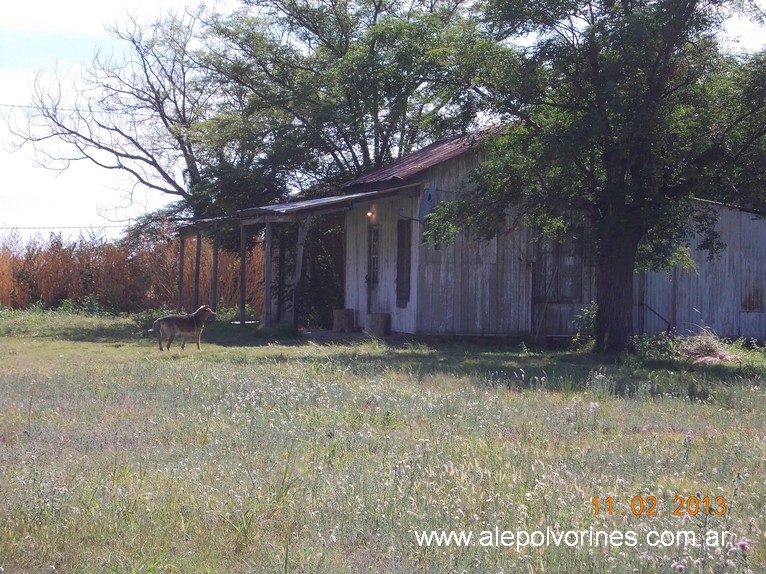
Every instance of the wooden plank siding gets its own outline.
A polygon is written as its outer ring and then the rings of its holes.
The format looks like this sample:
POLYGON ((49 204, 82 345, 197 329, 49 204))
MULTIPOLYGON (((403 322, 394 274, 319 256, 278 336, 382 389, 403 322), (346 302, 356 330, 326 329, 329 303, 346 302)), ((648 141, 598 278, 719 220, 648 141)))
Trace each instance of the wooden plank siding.
POLYGON ((346 220, 346 276, 345 295, 346 307, 354 309, 357 327, 365 328, 367 313, 390 313, 392 317, 392 331, 411 333, 416 332, 415 315, 417 285, 418 251, 415 247, 420 241, 420 227, 416 222, 412 227, 412 245, 410 296, 409 302, 403 307, 397 305, 396 289, 397 257, 397 223, 402 218, 417 218, 419 199, 419 195, 415 197, 399 197, 362 205, 349 211, 346 220), (370 302, 368 295, 369 225, 377 225, 379 230, 379 283, 370 302), (372 212, 372 216, 368 217, 368 211, 372 212))
POLYGON ((418 332, 484 335, 520 335, 529 333, 531 324, 531 263, 528 258, 528 233, 520 228, 489 241, 473 240, 463 235, 453 244, 436 248, 425 244, 421 245, 421 265, 418 271, 420 287, 417 318, 418 332))
POLYGON ((712 329, 717 335, 735 338, 741 336, 763 339, 766 335, 766 221, 747 211, 716 204, 718 215, 717 229, 726 248, 711 260, 707 252, 696 249, 697 242, 693 242, 692 256, 697 269, 685 270, 678 266, 669 271, 654 271, 637 274, 635 286, 636 300, 636 329, 648 334, 656 334, 671 328, 682 334, 698 333, 702 328, 712 329))
MULTIPOLYGON (((419 257, 417 303, 417 332, 424 334, 452 334, 497 335, 520 334, 528 331, 531 314, 530 306, 531 276, 527 260, 527 233, 518 230, 488 241, 476 239, 462 233, 453 244, 436 247, 427 244, 419 237, 419 257)), ((469 153, 430 168, 424 176, 424 187, 435 190, 437 202, 453 199, 466 181, 471 170, 479 164, 480 158, 477 154, 469 153)))
MULTIPOLYGON (((397 223, 402 217, 417 219, 423 190, 432 190, 438 202, 455 198, 470 172, 480 161, 476 154, 469 153, 432 167, 422 174, 416 196, 395 198, 356 206, 346 214, 346 307, 355 309, 356 326, 364 328, 368 312, 391 313, 393 331, 420 334, 490 335, 534 336, 532 283, 536 250, 530 231, 515 223, 515 217, 508 216, 508 229, 499 236, 488 241, 477 239, 462 233, 454 243, 437 247, 426 244, 423 238, 424 225, 413 220, 411 294, 410 300, 405 308, 398 308, 396 298, 397 223), (378 225, 380 246, 379 283, 372 298, 368 294, 369 225, 378 225)), ((582 300, 552 303, 546 312, 539 334, 573 334, 572 320, 593 294, 593 272, 585 257, 582 276, 585 282, 582 300)))
MULTIPOLYGON (((492 335, 536 337, 574 334, 573 320, 586 304, 596 300, 596 260, 587 226, 579 228, 582 239, 580 291, 572 289, 573 268, 569 253, 553 257, 536 242, 531 231, 518 224, 509 215, 507 230, 487 242, 462 233, 453 244, 434 247, 423 242, 424 223, 418 221, 421 199, 425 190, 435 194, 437 202, 455 198, 481 158, 471 151, 423 170, 412 187, 403 186, 401 194, 352 205, 346 215, 346 267, 345 306, 355 310, 356 326, 364 328, 368 312, 389 313, 393 331, 417 334, 492 335), (401 219, 411 220, 409 301, 397 301, 397 248, 407 241, 397 241, 397 224, 401 219), (374 292, 367 287, 370 225, 377 225, 379 236, 379 281, 374 292), (552 260, 567 272, 557 300, 540 291, 540 275, 553 278, 550 266, 552 260), (542 265, 543 251, 548 262, 542 265)), ((634 330, 654 335, 671 327, 683 335, 707 326, 721 336, 766 339, 766 221, 747 211, 702 201, 700 205, 719 212, 718 230, 726 247, 718 257, 709 260, 707 253, 692 248, 696 269, 636 273, 634 286, 634 330)))

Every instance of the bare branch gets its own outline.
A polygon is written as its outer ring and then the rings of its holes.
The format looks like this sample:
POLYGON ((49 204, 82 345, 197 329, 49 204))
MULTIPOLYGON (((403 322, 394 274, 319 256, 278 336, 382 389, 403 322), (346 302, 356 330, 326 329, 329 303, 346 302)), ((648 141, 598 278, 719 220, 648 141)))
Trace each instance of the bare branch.
POLYGON ((198 11, 171 15, 148 26, 131 19, 125 28, 114 28, 109 32, 127 48, 125 55, 96 53, 91 64, 81 70, 79 76, 71 85, 56 74, 45 77, 39 74, 33 86, 32 107, 26 111, 24 125, 13 128, 21 146, 29 146, 34 150, 39 164, 50 169, 65 170, 74 162, 86 161, 104 169, 121 171, 130 175, 137 185, 187 199, 191 188, 201 177, 196 151, 188 135, 191 125, 207 118, 212 112, 217 92, 203 69, 196 65, 194 55, 195 31, 201 21, 202 13, 198 11))

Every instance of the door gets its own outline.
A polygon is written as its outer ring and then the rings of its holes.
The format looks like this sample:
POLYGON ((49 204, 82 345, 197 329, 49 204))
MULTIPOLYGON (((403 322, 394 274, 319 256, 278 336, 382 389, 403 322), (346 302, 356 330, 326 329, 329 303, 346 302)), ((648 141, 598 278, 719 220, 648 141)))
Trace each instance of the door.
POLYGON ((535 338, 546 335, 574 335, 573 321, 583 305, 583 249, 582 232, 579 230, 561 243, 546 242, 537 244, 536 264, 533 279, 533 296, 532 319, 535 338))
POLYGON ((367 313, 371 313, 380 312, 377 308, 378 294, 380 274, 380 231, 378 225, 370 225, 368 229, 368 266, 366 278, 367 286, 367 313))

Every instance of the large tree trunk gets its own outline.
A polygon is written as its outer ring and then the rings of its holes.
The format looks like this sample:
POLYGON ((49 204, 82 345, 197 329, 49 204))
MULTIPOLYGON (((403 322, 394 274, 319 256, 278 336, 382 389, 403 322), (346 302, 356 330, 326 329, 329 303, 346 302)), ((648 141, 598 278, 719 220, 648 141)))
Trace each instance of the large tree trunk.
POLYGON ((598 308, 596 326, 596 349, 612 353, 618 353, 628 348, 633 331, 633 291, 634 269, 638 244, 642 235, 635 231, 631 232, 624 228, 607 234, 600 246, 598 261, 596 284, 598 308))

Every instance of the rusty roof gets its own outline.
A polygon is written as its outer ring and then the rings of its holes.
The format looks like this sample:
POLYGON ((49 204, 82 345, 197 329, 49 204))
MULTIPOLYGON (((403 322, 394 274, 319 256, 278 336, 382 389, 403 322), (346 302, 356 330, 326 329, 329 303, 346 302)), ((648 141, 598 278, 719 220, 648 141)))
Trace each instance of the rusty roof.
POLYGON ((347 194, 310 199, 301 199, 278 204, 261 206, 240 210, 234 215, 242 221, 268 220, 276 221, 286 217, 298 217, 311 214, 328 213, 350 209, 356 204, 402 193, 412 193, 419 185, 416 176, 434 166, 467 152, 489 132, 485 131, 467 135, 441 140, 403 157, 382 168, 377 169, 344 184, 338 188, 347 194))
POLYGON ((478 132, 472 134, 438 141, 420 150, 411 153, 381 168, 377 169, 343 184, 340 189, 346 189, 365 185, 402 183, 424 171, 443 162, 468 152, 487 132, 478 132))
POLYGON ((417 187, 411 184, 406 186, 375 191, 297 201, 245 209, 236 212, 240 218, 250 218, 255 219, 264 218, 273 220, 281 216, 297 216, 321 213, 329 213, 347 210, 357 204, 404 193, 414 193, 417 187))

